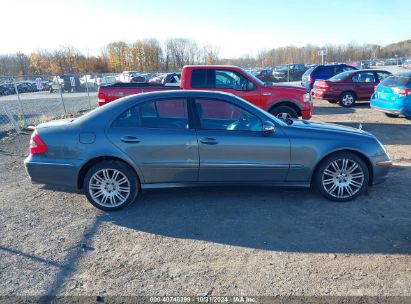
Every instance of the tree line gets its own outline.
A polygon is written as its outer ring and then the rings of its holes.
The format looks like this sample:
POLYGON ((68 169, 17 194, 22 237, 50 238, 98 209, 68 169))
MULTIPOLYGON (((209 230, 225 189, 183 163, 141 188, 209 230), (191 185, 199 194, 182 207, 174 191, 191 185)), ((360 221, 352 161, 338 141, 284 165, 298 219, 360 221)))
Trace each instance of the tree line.
POLYGON ((79 73, 83 74, 94 73, 117 73, 126 70, 136 70, 142 72, 154 72, 177 71, 187 64, 232 64, 244 67, 257 67, 272 66, 289 63, 299 63, 314 64, 320 62, 319 49, 326 49, 328 53, 326 57, 327 62, 347 62, 368 59, 402 57, 411 57, 411 39, 388 45, 384 47, 376 44, 358 44, 354 42, 343 45, 326 45, 322 46, 308 45, 301 47, 289 46, 260 51, 256 56, 246 55, 236 58, 220 58, 219 53, 219 47, 214 45, 201 46, 194 40, 183 38, 174 38, 166 40, 164 44, 154 38, 147 38, 130 43, 123 41, 111 42, 102 48, 99 55, 90 55, 82 53, 72 46, 63 46, 53 51, 42 49, 29 54, 20 53, 0 55, 0 75, 52 75, 64 73, 79 73))

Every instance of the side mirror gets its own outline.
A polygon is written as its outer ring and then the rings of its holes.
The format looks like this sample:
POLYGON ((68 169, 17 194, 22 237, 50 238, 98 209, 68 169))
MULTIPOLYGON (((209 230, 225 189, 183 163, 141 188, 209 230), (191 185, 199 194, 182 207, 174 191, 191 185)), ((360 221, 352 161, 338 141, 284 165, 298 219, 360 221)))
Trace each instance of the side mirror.
POLYGON ((275 125, 270 121, 265 121, 263 124, 262 129, 263 133, 267 135, 271 134, 275 132, 275 125))
POLYGON ((246 89, 247 91, 251 91, 255 89, 254 83, 252 83, 251 81, 247 83, 246 89))

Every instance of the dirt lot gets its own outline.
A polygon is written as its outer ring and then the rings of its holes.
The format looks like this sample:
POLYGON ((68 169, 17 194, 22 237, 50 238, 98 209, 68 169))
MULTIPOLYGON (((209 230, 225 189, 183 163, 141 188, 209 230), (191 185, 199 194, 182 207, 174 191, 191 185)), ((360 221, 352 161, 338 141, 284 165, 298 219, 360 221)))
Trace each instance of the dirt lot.
POLYGON ((322 101, 315 101, 315 120, 334 122, 355 126, 361 123, 364 129, 372 132, 384 143, 395 163, 389 178, 385 183, 371 188, 367 194, 352 202, 339 204, 327 201, 312 191, 290 191, 262 188, 221 188, 148 191, 135 203, 125 210, 114 213, 105 213, 93 208, 82 195, 53 192, 31 185, 24 171, 23 160, 27 152, 29 134, 1 141, 0 148, 0 295, 34 295, 51 294, 74 295, 319 295, 411 295, 411 121, 402 118, 392 119, 369 109, 368 103, 348 110, 322 101))

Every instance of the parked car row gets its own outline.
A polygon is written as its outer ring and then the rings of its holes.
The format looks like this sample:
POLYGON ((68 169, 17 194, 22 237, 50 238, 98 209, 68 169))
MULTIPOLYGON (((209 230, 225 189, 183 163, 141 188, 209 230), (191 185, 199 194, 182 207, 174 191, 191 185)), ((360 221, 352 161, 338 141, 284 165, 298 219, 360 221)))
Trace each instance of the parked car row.
POLYGON ((20 82, 16 82, 16 86, 15 88, 14 83, 4 83, 0 84, 0 96, 5 96, 12 95, 16 94, 16 88, 18 92, 20 94, 24 93, 28 93, 42 91, 48 91, 50 86, 51 85, 49 81, 42 81, 41 83, 41 87, 40 91, 35 81, 22 81, 20 82))
MULTIPOLYGON (((310 91, 313 99, 321 99, 329 101, 331 103, 338 103, 344 107, 352 107, 357 101, 370 101, 371 108, 385 113, 390 117, 397 117, 401 115, 411 119, 411 72, 405 72, 394 75, 386 70, 368 69, 358 70, 354 69, 339 73, 330 78, 319 76, 314 82, 313 87, 310 91)), ((309 80, 313 81, 312 71, 307 71, 307 75, 303 78, 309 90, 309 80)), ((335 69, 335 66, 326 66, 335 69)))

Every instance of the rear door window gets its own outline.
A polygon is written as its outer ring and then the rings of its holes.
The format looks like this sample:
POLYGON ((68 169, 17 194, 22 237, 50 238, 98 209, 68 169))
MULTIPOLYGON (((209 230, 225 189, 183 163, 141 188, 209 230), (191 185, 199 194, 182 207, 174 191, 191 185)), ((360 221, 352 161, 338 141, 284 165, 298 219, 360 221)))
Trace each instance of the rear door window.
POLYGON ((376 82, 375 79, 374 73, 370 72, 366 73, 360 73, 356 74, 352 77, 352 81, 354 82, 361 83, 372 83, 376 82))
POLYGON ((188 123, 187 104, 186 99, 170 99, 165 100, 159 100, 146 102, 131 108, 124 112, 112 123, 112 127, 117 128, 128 128, 132 127, 143 128, 152 128, 175 129, 185 129, 189 127, 188 123))

